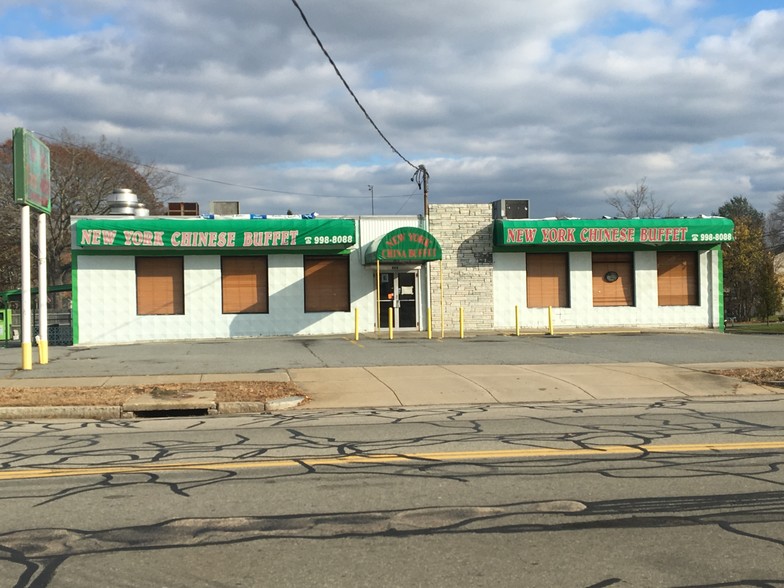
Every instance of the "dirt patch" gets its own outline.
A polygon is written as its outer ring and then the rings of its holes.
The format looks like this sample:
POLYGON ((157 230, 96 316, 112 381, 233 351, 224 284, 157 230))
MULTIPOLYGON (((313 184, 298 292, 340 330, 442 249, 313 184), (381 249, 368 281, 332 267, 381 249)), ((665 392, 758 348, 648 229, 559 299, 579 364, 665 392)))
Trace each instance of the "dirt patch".
POLYGON ((784 387, 784 368, 748 368, 721 370, 715 370, 710 373, 736 378, 744 381, 762 386, 779 386, 784 387))
POLYGON ((96 387, 56 387, 34 388, 0 388, 0 406, 10 407, 31 406, 77 406, 120 405, 133 397, 145 394, 155 394, 163 397, 168 392, 177 392, 203 390, 216 391, 216 402, 263 402, 269 399, 279 398, 302 393, 296 385, 290 382, 246 381, 225 381, 218 382, 187 384, 155 384, 131 386, 96 387))

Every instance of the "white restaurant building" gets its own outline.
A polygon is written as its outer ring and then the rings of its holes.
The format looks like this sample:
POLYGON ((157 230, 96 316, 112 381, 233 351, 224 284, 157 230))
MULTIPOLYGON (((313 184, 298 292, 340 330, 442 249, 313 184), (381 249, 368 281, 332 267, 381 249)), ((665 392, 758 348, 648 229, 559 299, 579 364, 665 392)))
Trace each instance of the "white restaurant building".
POLYGON ((546 330, 550 311, 556 329, 603 327, 723 328, 723 280, 721 243, 733 240, 733 222, 721 217, 646 219, 510 219, 499 206, 488 204, 430 204, 427 216, 283 217, 251 218, 252 214, 218 218, 109 216, 73 217, 72 229, 74 345, 149 341, 292 335, 324 335, 387 330, 390 319, 395 329, 425 331, 430 313, 434 334, 457 331, 462 307, 466 332, 485 330, 546 330))

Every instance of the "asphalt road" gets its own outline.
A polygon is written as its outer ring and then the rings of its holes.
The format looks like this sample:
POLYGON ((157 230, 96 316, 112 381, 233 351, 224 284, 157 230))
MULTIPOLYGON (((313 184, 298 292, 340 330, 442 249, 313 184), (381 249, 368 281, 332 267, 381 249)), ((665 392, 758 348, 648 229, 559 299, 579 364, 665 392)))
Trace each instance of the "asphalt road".
POLYGON ((325 412, 306 411, 250 417, 103 422, 4 423, 0 428, 0 586, 268 586, 626 586, 784 586, 784 474, 780 468, 784 437, 784 399, 766 397, 714 401, 675 400, 650 403, 582 403, 325 412))
POLYGON ((628 362, 655 362, 667 364, 784 360, 784 345, 779 337, 764 335, 732 335, 715 332, 699 333, 662 333, 547 336, 523 336, 487 335, 427 340, 421 337, 399 336, 394 340, 364 338, 357 342, 351 338, 329 337, 321 338, 299 337, 259 338, 181 342, 160 342, 119 346, 77 347, 50 347, 48 365, 34 365, 32 370, 21 372, 21 352, 18 348, 0 349, 0 375, 25 378, 206 373, 248 373, 290 368, 404 365, 483 364, 573 364, 628 362))

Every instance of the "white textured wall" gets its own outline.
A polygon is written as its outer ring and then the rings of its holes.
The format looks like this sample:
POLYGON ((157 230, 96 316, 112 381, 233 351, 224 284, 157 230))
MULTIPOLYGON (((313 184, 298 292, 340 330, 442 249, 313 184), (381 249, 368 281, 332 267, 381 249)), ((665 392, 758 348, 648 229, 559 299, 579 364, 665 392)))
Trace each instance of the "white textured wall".
MULTIPOLYGON (((619 327, 717 327, 718 295, 716 284, 718 277, 717 252, 705 251, 699 253, 700 297, 698 306, 659 307, 658 299, 656 253, 652 251, 638 251, 634 253, 635 275, 635 307, 593 307, 591 252, 573 252, 569 254, 570 272, 570 308, 553 308, 553 320, 556 330, 560 328, 619 327)), ((548 329, 548 310, 544 308, 527 308, 525 300, 525 253, 495 253, 494 258, 494 279, 495 329, 513 329, 515 325, 514 305, 519 303, 520 327, 526 329, 548 329)))
MULTIPOLYGON (((344 312, 304 313, 303 254, 277 254, 268 256, 269 314, 223 315, 221 308, 221 272, 219 255, 185 255, 184 262, 185 315, 167 316, 136 316, 135 258, 130 255, 80 255, 77 266, 77 292, 79 344, 115 343, 156 340, 206 339, 219 338, 284 335, 354 334, 354 309, 359 309, 360 332, 374 332, 376 317, 375 286, 375 266, 362 266, 361 248, 356 246, 350 254, 351 311, 344 312)), ((405 217, 360 219, 364 243, 399 226, 421 226, 418 217, 405 217)), ((420 316, 425 317, 426 298, 421 301, 420 316)), ((423 267, 419 279, 426 280, 427 274, 423 267)), ((419 292, 426 292, 426 282, 422 283, 419 292)))

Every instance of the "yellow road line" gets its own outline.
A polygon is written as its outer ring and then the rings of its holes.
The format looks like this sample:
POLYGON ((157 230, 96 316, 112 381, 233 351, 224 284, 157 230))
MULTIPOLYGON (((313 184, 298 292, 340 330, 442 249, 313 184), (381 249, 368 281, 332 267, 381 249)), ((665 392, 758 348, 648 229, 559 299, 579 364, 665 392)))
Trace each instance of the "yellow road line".
POLYGON ((257 461, 193 462, 151 462, 129 465, 68 468, 13 469, 0 471, 0 481, 11 480, 113 474, 141 474, 171 471, 198 470, 217 471, 232 471, 244 469, 278 468, 331 465, 420 462, 467 461, 498 459, 519 459, 543 457, 581 457, 615 455, 633 455, 675 453, 765 450, 784 450, 784 441, 778 442, 752 442, 652 445, 642 447, 617 445, 613 446, 598 446, 594 448, 533 448, 475 451, 345 455, 329 457, 319 457, 276 459, 257 461))

